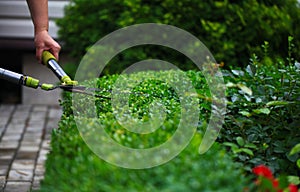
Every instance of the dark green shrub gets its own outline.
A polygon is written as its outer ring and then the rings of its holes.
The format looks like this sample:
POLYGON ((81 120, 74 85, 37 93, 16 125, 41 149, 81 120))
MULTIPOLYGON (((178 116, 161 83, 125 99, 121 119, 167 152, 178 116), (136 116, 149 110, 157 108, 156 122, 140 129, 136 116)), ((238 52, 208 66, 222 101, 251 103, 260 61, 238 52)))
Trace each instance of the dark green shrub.
MULTIPOLYGON (((244 69, 229 71, 226 78, 228 89, 228 97, 229 101, 228 110, 224 127, 220 136, 220 142, 225 142, 225 145, 230 147, 234 155, 238 161, 242 162, 244 167, 250 171, 255 165, 264 164, 270 167, 276 174, 281 173, 289 175, 299 175, 299 169, 296 164, 299 154, 290 155, 290 151, 300 140, 300 66, 298 62, 290 62, 293 60, 290 56, 286 59, 274 63, 264 57, 260 62, 255 54, 251 59, 251 63, 244 69)), ((291 36, 288 41, 292 44, 291 36)))
MULTIPOLYGON (((47 159, 45 179, 42 184, 41 191, 225 191, 242 191, 248 184, 247 179, 233 161, 219 145, 215 144, 208 152, 203 155, 198 155, 198 148, 201 141, 201 131, 197 132, 188 147, 181 153, 171 161, 163 165, 156 167, 147 169, 135 170, 120 168, 107 163, 99 158, 89 149, 80 136, 76 126, 73 113, 78 114, 78 110, 74 110, 74 106, 79 109, 81 105, 85 119, 92 107, 86 105, 89 101, 88 97, 84 96, 76 106, 72 105, 71 94, 66 94, 62 104, 64 111, 58 130, 53 131, 51 145, 52 149, 47 159)), ((162 142, 169 137, 173 130, 177 125, 178 120, 176 115, 180 106, 178 106, 178 97, 173 90, 162 82, 152 80, 144 82, 133 89, 150 95, 146 98, 134 95, 130 96, 131 109, 141 118, 146 117, 149 112, 147 109, 150 101, 154 97, 160 98, 168 110, 166 119, 162 126, 165 131, 156 133, 150 137, 139 135, 139 138, 132 133, 127 132, 117 123, 112 114, 110 100, 96 99, 97 115, 109 135, 117 142, 129 147, 136 147, 141 143, 148 147, 162 142)), ((203 76, 199 73, 191 71, 187 73, 199 93, 205 96, 207 91, 207 87, 204 82, 203 76)), ((104 90, 110 89, 119 75, 105 76, 96 81, 97 86, 104 90)), ((199 117, 205 122, 209 113, 203 113, 209 110, 208 103, 203 100, 198 106, 204 115, 199 117)), ((165 75, 169 74, 174 75, 172 71, 156 72, 165 75)), ((86 85, 95 85, 95 82, 87 82, 86 85)), ((90 120, 86 119, 87 121, 86 126, 88 129, 90 120)), ((147 73, 141 73, 140 76, 147 76, 147 73)), ((110 95, 104 91, 102 94, 110 95)))
MULTIPOLYGON (((74 0, 66 9, 64 18, 58 20, 60 38, 66 43, 66 48, 70 49, 72 53, 80 59, 85 53, 88 48, 104 36, 117 29, 134 24, 143 23, 161 23, 176 26, 189 32, 201 40, 213 54, 218 62, 225 62, 225 66, 247 66, 249 56, 254 52, 261 56, 259 46, 265 41, 272 42, 272 46, 269 47, 270 57, 276 59, 277 56, 285 56, 287 53, 287 44, 286 37, 290 35, 294 36, 296 40, 295 45, 299 47, 300 34, 298 21, 300 20, 300 11, 297 0, 275 1, 250 0, 240 1, 211 1, 185 0, 180 1, 168 0, 143 1, 141 0, 116 1, 98 0, 93 1, 85 0, 74 0)), ((125 67, 136 61, 151 57, 159 59, 168 60, 181 67, 184 62, 184 69, 193 69, 194 65, 186 63, 189 60, 178 53, 166 48, 149 46, 141 46, 127 50, 117 57, 106 73, 114 73, 122 71, 125 67)), ((299 59, 298 54, 295 54, 295 58, 299 59)))

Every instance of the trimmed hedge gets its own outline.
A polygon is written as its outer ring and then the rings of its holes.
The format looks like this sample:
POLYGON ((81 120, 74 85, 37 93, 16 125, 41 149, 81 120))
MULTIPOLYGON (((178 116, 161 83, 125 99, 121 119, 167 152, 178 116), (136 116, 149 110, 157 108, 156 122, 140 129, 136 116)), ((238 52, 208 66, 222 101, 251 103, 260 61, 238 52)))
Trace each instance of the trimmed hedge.
MULTIPOLYGON (((66 93, 62 104, 64 111, 62 118, 59 124, 59 129, 52 131, 51 151, 46 162, 46 171, 45 180, 42 182, 41 191, 157 191, 242 191, 250 182, 237 165, 220 145, 216 143, 208 152, 203 155, 198 155, 198 148, 201 141, 201 137, 203 128, 199 126, 199 129, 186 149, 171 161, 163 165, 149 169, 135 170, 117 167, 107 163, 96 156, 87 146, 82 139, 76 127, 74 116, 74 106, 72 106, 71 95, 66 93)), ((148 108, 149 102, 153 97, 165 98, 162 102, 166 105, 167 111, 166 119, 162 126, 163 131, 147 136, 141 136, 137 137, 135 133, 130 133, 120 126, 113 117, 111 110, 110 100, 96 99, 97 116, 105 127, 106 132, 117 142, 128 147, 136 147, 145 144, 144 147, 149 147, 159 144, 169 137, 176 128, 178 121, 177 114, 180 107, 178 97, 171 88, 162 82, 151 80, 143 83, 134 90, 149 94, 143 101, 143 97, 133 95, 130 99, 131 108, 139 118, 147 117, 149 114, 148 108)), ((187 73, 199 93, 205 94, 207 88, 204 82, 203 76, 199 73, 189 71, 187 73)), ((112 76, 105 76, 96 80, 97 86, 103 90, 110 89, 118 76, 117 74, 112 76)), ((200 117, 203 122, 203 127, 209 114, 210 107, 208 101, 203 99, 198 106, 202 112, 200 117)), ((82 97, 82 103, 75 104, 77 107, 81 105, 85 106, 83 110, 89 113, 89 108, 85 105, 88 101, 88 98, 82 97)), ((166 75, 175 73, 171 71, 157 72, 166 75)), ((94 85, 96 82, 87 82, 86 85, 94 85)), ((141 72, 140 76, 146 76, 147 74, 141 72)), ((85 123, 86 127, 89 128, 89 123, 85 123)))
MULTIPOLYGON (((260 59, 254 54, 250 60, 250 64, 245 68, 234 68, 230 70, 223 70, 223 74, 227 88, 226 94, 228 101, 225 123, 216 143, 205 155, 198 155, 197 150, 208 121, 212 107, 210 101, 210 91, 201 72, 189 71, 184 72, 191 80, 197 92, 199 99, 200 121, 196 135, 189 146, 178 156, 167 164, 154 168, 142 170, 132 170, 116 167, 106 163, 93 154, 85 144, 76 128, 73 111, 74 107, 80 107, 87 116, 91 110, 86 105, 89 101, 89 97, 83 97, 76 106, 72 105, 71 94, 66 94, 62 103, 64 111, 58 130, 54 130, 51 144, 52 150, 48 158, 46 176, 42 186, 42 191, 69 191, 75 188, 79 191, 106 191, 117 190, 138 191, 142 190, 157 191, 180 191, 184 190, 213 191, 217 190, 228 191, 241 191, 244 187, 249 185, 249 177, 245 177, 253 167, 262 164, 268 165, 275 175, 291 175, 295 184, 299 184, 300 160, 300 115, 300 65, 289 53, 286 59, 279 59, 275 62, 269 59, 267 52, 268 42, 263 45, 266 55, 260 59), (231 160, 232 156, 239 164, 239 166, 231 160), (223 151, 225 146, 228 151, 223 151)), ((145 98, 134 94, 129 97, 131 110, 140 119, 147 120, 149 116, 148 106, 154 98, 160 98, 168 111, 166 120, 163 124, 164 131, 159 131, 149 135, 143 136, 130 133, 117 123, 111 111, 111 104, 108 100, 96 99, 95 103, 98 117, 105 126, 106 130, 115 141, 129 147, 150 147, 163 142, 171 136, 178 122, 178 113, 180 109, 179 98, 172 88, 165 83, 153 80, 148 80, 134 87, 134 91, 148 95, 145 98)), ((119 75, 111 75, 84 83, 90 87, 96 86, 104 90, 102 94, 110 96, 107 90, 111 89, 119 75)), ((293 47, 293 37, 288 37, 290 54, 293 47)), ((174 75, 174 71, 155 72, 162 75, 174 75)), ((135 74, 137 78, 147 77, 147 73, 142 72, 135 74)), ((88 123, 91 119, 82 119, 88 123)))

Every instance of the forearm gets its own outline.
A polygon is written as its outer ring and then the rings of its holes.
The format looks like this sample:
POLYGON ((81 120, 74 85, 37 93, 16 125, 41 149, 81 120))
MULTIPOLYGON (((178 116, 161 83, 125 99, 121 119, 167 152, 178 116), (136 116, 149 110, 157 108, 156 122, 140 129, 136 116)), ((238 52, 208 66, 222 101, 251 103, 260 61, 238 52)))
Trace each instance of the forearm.
POLYGON ((34 28, 35 34, 36 34, 43 31, 48 31, 49 26, 48 21, 48 0, 27 0, 27 2, 31 15, 34 26, 34 28))
POLYGON ((27 0, 27 2, 31 15, 32 20, 34 25, 34 31, 35 39, 34 39, 36 50, 36 56, 40 63, 42 59, 41 58, 43 51, 47 50, 51 52, 56 58, 58 61, 59 56, 59 52, 61 48, 59 44, 49 35, 48 30, 49 26, 48 13, 48 0, 27 0))

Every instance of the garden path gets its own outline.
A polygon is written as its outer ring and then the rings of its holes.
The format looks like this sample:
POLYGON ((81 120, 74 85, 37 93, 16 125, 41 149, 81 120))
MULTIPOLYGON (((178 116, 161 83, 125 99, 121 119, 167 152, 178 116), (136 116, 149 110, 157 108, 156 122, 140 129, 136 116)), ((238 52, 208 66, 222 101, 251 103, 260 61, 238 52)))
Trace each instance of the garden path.
POLYGON ((3 105, 0 105, 0 192, 25 192, 39 189, 41 180, 43 179, 45 170, 44 164, 45 164, 47 154, 49 151, 50 138, 52 129, 57 128, 57 124, 61 116, 61 107, 57 105, 21 104, 17 105, 11 104, 7 104, 3 105))

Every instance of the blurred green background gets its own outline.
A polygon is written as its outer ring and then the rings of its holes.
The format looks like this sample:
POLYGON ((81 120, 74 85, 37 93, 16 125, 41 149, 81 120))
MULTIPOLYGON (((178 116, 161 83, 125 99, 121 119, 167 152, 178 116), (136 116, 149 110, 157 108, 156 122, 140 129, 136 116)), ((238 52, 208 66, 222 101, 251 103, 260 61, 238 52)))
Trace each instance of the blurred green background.
MULTIPOLYGON (((299 27, 300 15, 299 3, 295 0, 244 0, 240 1, 226 0, 182 0, 178 1, 172 0, 117 0, 113 1, 105 0, 73 0, 69 6, 65 10, 65 14, 64 18, 58 20, 57 24, 60 28, 59 35, 61 39, 65 42, 65 48, 71 51, 72 56, 80 61, 82 57, 91 46, 106 35, 116 30, 126 26, 142 23, 159 23, 172 25, 185 30, 195 36, 204 43, 214 56, 218 63, 224 62, 226 68, 233 66, 237 66, 244 67, 248 64, 250 56, 255 52, 261 58, 265 53, 261 46, 266 41, 272 43, 268 49, 268 55, 274 62, 280 57, 286 56, 288 52, 288 45, 287 36, 294 36, 294 46, 300 47, 300 31, 299 27)), ((184 69, 195 69, 194 64, 189 62, 189 60, 176 52, 166 48, 147 45, 149 46, 139 46, 123 52, 114 59, 105 71, 106 74, 118 73, 135 62, 147 58, 157 58, 171 62, 184 69)), ((299 60, 300 55, 293 51, 294 58, 299 60)))

